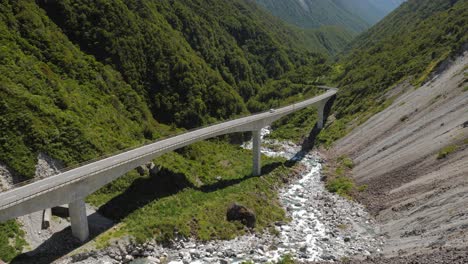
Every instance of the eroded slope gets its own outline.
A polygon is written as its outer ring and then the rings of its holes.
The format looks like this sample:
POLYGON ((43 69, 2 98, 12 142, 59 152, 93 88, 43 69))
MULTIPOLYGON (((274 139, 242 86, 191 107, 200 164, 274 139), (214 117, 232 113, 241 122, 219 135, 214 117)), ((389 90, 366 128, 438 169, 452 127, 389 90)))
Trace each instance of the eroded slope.
POLYGON ((368 189, 359 199, 372 209, 381 223, 381 231, 388 239, 385 254, 394 255, 400 250, 404 252, 424 251, 443 246, 456 247, 465 245, 468 238, 468 210, 466 206, 468 199, 468 113, 467 72, 468 52, 463 55, 420 88, 415 88, 406 83, 395 88, 388 97, 405 90, 388 108, 370 119, 336 144, 334 149, 340 155, 349 155, 355 162, 353 176, 358 184, 368 184, 368 189))

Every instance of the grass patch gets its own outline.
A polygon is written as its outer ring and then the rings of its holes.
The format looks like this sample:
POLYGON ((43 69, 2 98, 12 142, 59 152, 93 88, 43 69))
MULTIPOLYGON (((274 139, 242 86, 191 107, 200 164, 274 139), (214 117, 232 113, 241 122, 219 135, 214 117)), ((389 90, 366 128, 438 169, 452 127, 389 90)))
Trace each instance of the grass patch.
POLYGON ((239 222, 228 222, 225 215, 227 207, 234 202, 242 204, 255 212, 257 220, 255 231, 259 232, 270 226, 274 221, 285 221, 285 214, 278 200, 276 191, 282 180, 289 172, 284 159, 263 157, 263 171, 267 173, 261 177, 251 177, 252 159, 251 151, 242 149, 237 146, 215 140, 200 142, 180 151, 166 154, 154 162, 163 169, 155 176, 146 175, 142 176, 132 172, 103 188, 87 199, 95 205, 101 205, 100 212, 109 217, 122 222, 121 229, 101 236, 97 245, 104 247, 114 238, 129 235, 139 242, 154 238, 160 241, 171 240, 175 235, 190 236, 201 240, 222 239, 229 239, 248 232, 239 222))
POLYGON ((338 158, 338 162, 339 162, 344 166, 349 169, 352 169, 354 167, 354 163, 353 163, 352 159, 351 159, 348 157, 343 155, 338 158))
POLYGON ((446 158, 449 155, 457 150, 459 148, 455 145, 450 145, 441 149, 438 153, 437 158, 438 160, 446 158))
POLYGON ((368 185, 365 184, 360 186, 356 189, 360 192, 363 192, 367 190, 368 189, 368 185))
POLYGON ((311 107, 306 109, 293 113, 277 121, 272 124, 273 132, 267 137, 271 139, 284 140, 291 140, 295 142, 298 142, 305 137, 308 136, 314 127, 317 121, 317 111, 315 107, 311 107))
POLYGON ((21 253, 23 249, 27 244, 24 238, 25 233, 21 228, 18 222, 11 220, 4 223, 0 223, 0 260, 8 262, 21 253))
POLYGON ((353 160, 345 155, 343 155, 331 161, 325 166, 324 175, 326 179, 326 189, 330 192, 335 193, 346 198, 351 199, 356 192, 361 192, 367 190, 367 185, 357 186, 356 185, 353 179, 349 176, 354 165, 353 160))
POLYGON ((351 192, 355 186, 354 182, 350 178, 346 177, 339 177, 337 178, 332 180, 328 182, 326 186, 327 190, 328 190, 333 193, 336 193, 341 196, 345 197, 349 197, 351 196, 351 192))
POLYGON ((296 263, 293 258, 292 255, 288 254, 284 255, 277 263, 278 264, 294 264, 296 263))

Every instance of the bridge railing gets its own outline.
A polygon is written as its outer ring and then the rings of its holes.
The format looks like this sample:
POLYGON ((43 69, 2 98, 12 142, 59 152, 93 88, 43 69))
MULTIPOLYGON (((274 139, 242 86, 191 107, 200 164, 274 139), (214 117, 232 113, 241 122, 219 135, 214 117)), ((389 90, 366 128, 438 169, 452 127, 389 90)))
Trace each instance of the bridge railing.
MULTIPOLYGON (((1 192, 0 193, 4 192, 24 186, 41 180, 53 176, 64 173, 69 171, 92 163, 114 156, 133 150, 143 147, 171 138, 187 133, 196 131, 220 124, 238 119, 261 114, 267 113, 271 110, 260 111, 262 112, 251 113, 247 113, 240 115, 235 116, 230 119, 226 120, 219 120, 213 123, 203 125, 203 126, 186 130, 181 130, 169 135, 166 135, 153 141, 147 141, 142 144, 122 149, 106 154, 97 157, 86 161, 70 165, 64 168, 59 169, 59 171, 51 175, 40 177, 35 177, 31 179, 14 184, 9 188, 1 192)), ((294 110, 295 105, 321 95, 314 95, 314 96, 289 105, 283 106, 280 108, 292 106, 294 110)), ((324 89, 330 89, 327 87, 316 86, 317 88, 324 89)))

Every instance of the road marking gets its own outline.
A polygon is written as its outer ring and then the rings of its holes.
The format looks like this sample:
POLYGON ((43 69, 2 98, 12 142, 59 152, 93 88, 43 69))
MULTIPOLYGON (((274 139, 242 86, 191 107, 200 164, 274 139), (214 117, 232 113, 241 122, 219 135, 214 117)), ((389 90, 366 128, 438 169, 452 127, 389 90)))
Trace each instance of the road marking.
POLYGON ((40 188, 45 187, 49 185, 50 184, 43 184, 38 187, 40 188))

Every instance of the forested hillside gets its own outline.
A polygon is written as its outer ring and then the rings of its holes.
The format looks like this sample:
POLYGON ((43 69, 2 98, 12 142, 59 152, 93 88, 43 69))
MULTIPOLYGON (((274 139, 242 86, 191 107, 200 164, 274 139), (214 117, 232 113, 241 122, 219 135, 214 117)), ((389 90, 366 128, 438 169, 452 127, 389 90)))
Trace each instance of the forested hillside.
POLYGON ((354 34, 362 32, 376 23, 401 4, 405 0, 254 0, 275 15, 291 23, 303 28, 319 28, 323 26, 338 26, 354 34))
MULTIPOLYGON (((171 132, 157 121, 177 127, 194 127, 248 112, 247 101, 255 111, 261 109, 267 98, 262 102, 256 100, 258 94, 270 90, 268 83, 274 79, 290 79, 286 73, 298 70, 301 76, 294 75, 294 82, 322 75, 328 68, 322 55, 307 51, 301 35, 277 21, 264 18, 255 7, 243 1, 233 1, 227 6, 216 1, 209 4, 204 1, 107 1, 90 2, 64 1, 41 1, 24 0, 20 1, 2 1, 0 19, 1 63, 0 88, 2 93, 0 104, 2 130, 0 132, 0 161, 19 174, 28 177, 33 175, 37 154, 42 151, 68 164, 83 161, 115 150, 137 145, 171 132), (226 14, 222 20, 218 14, 226 14)), ((287 94, 296 94, 296 90, 289 90, 287 94)), ((298 85, 299 92, 305 87, 298 85)))
MULTIPOLYGON (((45 153, 68 166, 142 144, 176 132, 183 128, 190 128, 259 110, 281 103, 281 99, 295 96, 296 100, 315 93, 308 83, 329 71, 325 56, 314 51, 327 52, 323 36, 315 42, 318 46, 311 46, 306 35, 263 12, 255 4, 242 0, 224 2, 216 1, 67 1, 1 0, 0 8, 0 163, 20 179, 34 177, 38 153, 45 153)), ((0 229, 5 230, 0 238, 0 256, 10 259, 22 250, 25 241, 15 235, 21 235, 15 221, 0 225, 0 229)), ((226 149, 223 144, 212 143, 209 150, 226 149)), ((180 157, 179 162, 192 162, 199 157, 180 157)), ((250 172, 249 164, 243 162, 238 167, 250 172)), ((124 181, 127 187, 136 179, 131 177, 124 181)), ((216 159, 216 150, 204 158, 216 159)), ((227 155, 234 155, 237 147, 231 147, 227 155)), ((161 164, 168 167, 172 160, 161 164)), ((245 159, 251 154, 243 153, 245 159)), ((236 174, 240 179, 246 175, 236 174)))
POLYGON ((406 0, 332 0, 336 5, 350 13, 354 14, 365 21, 370 25, 374 25, 378 22, 388 14, 404 2, 406 0))
POLYGON ((186 0, 182 1, 120 1, 112 2, 103 0, 98 2, 78 1, 39 1, 41 7, 47 11, 48 17, 61 27, 65 34, 85 52, 93 55, 103 63, 112 65, 137 92, 145 98, 155 118, 160 121, 186 127, 193 127, 219 119, 246 112, 245 103, 260 90, 262 85, 269 79, 276 79, 285 73, 305 65, 313 65, 322 60, 320 55, 310 53, 309 51, 326 51, 329 46, 333 51, 337 48, 327 42, 328 35, 320 33, 315 39, 291 28, 257 8, 254 4, 241 0, 223 2, 186 0), (311 46, 310 41, 317 45, 311 46))
POLYGON ((465 49, 468 41, 467 27, 468 23, 468 2, 463 0, 436 0, 432 1, 418 0, 410 0, 374 27, 357 38, 347 55, 342 58, 334 68, 334 82, 341 88, 340 95, 335 103, 337 121, 333 123, 331 127, 322 133, 322 140, 330 143, 335 139, 340 137, 350 130, 349 124, 358 125, 391 103, 392 97, 383 96, 395 85, 407 80, 417 87, 426 80, 429 76, 444 60, 461 52, 465 49))
POLYGON ((0 161, 22 176, 29 177, 33 176, 38 152, 44 152, 68 164, 93 158, 107 152, 141 143, 145 138, 152 139, 165 132, 154 120, 142 97, 129 86, 117 71, 96 61, 93 57, 84 53, 64 36, 58 28, 33 1, 3 1, 0 7, 0 127, 0 161))
POLYGON ((343 9, 332 1, 314 0, 254 0, 275 15, 291 23, 303 28, 319 28, 322 26, 339 26, 353 33, 361 32, 370 26, 366 21, 343 9))

